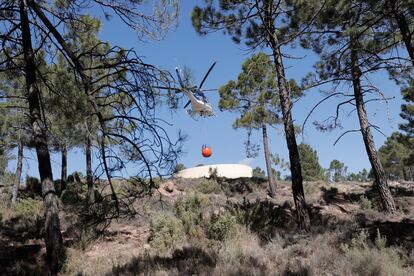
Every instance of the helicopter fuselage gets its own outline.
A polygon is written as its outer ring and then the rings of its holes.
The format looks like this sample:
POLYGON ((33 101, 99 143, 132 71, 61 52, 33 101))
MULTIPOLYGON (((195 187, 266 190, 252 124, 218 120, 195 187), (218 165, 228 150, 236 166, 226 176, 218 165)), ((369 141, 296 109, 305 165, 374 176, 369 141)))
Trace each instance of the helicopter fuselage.
POLYGON ((192 91, 186 90, 181 91, 188 97, 191 102, 191 113, 206 117, 215 115, 214 114, 214 113, 212 105, 205 99, 206 100, 201 99, 197 99, 192 91))

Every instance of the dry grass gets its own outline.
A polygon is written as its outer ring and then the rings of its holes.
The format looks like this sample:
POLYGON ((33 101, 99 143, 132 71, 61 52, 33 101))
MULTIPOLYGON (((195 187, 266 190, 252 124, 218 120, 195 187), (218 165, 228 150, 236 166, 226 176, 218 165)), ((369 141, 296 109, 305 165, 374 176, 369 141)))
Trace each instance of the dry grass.
MULTIPOLYGON (((112 224, 99 239, 82 247, 74 246, 67 248, 67 258, 61 275, 337 275, 414 275, 414 207, 413 187, 407 184, 400 186, 393 183, 393 190, 400 213, 393 215, 384 215, 372 206, 374 199, 369 185, 362 183, 337 183, 313 182, 305 183, 306 198, 310 204, 310 211, 313 225, 311 233, 302 233, 297 230, 291 192, 290 183, 279 182, 277 199, 270 199, 266 194, 266 184, 251 182, 245 179, 233 181, 218 179, 201 183, 181 179, 174 183, 179 192, 164 196, 165 200, 155 197, 148 197, 141 201, 142 216, 129 220, 122 220, 112 224), (203 194, 195 193, 200 186, 203 194)), ((70 207, 62 217, 71 216, 70 207)), ((16 271, 24 271, 25 267, 21 265, 16 271)))

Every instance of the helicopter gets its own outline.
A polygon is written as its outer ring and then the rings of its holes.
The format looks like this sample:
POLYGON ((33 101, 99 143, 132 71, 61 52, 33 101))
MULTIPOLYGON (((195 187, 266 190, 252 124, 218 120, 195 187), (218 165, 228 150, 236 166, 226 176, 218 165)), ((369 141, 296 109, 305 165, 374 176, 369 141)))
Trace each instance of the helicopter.
POLYGON ((199 86, 195 86, 189 87, 184 84, 179 68, 177 66, 175 69, 180 87, 181 88, 169 87, 163 87, 157 86, 154 88, 162 89, 173 90, 177 93, 183 93, 189 98, 188 102, 184 106, 185 110, 191 103, 191 109, 187 109, 187 113, 194 118, 195 116, 206 117, 214 116, 214 112, 213 108, 211 104, 208 100, 204 93, 206 91, 212 91, 218 89, 213 89, 203 90, 202 87, 208 76, 216 64, 215 61, 210 67, 201 82, 199 86))

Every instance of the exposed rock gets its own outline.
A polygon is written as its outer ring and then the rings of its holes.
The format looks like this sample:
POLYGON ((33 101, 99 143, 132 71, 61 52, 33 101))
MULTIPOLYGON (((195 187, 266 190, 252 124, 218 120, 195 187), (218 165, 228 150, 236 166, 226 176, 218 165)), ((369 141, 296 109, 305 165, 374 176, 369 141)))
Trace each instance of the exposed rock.
POLYGON ((161 183, 160 186, 155 194, 157 196, 159 196, 161 194, 163 196, 171 197, 175 196, 180 195, 183 193, 179 191, 178 191, 173 181, 166 181, 168 182, 161 183))
POLYGON ((175 185, 172 181, 168 181, 166 182, 162 184, 161 184, 160 188, 161 188, 170 193, 173 193, 175 190, 175 185))

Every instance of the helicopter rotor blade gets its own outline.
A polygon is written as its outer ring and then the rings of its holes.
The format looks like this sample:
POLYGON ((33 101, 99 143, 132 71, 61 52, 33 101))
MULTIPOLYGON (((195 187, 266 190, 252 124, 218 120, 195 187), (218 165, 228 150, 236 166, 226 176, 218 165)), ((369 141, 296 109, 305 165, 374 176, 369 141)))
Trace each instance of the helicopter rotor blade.
POLYGON ((178 67, 175 68, 179 83, 181 86, 182 87, 184 88, 184 84, 181 78, 180 73, 178 67))
POLYGON ((152 86, 152 88, 163 89, 168 90, 172 90, 178 92, 176 93, 181 92, 182 92, 182 89, 173 87, 168 87, 156 86, 152 86))
POLYGON ((188 106, 191 102, 191 100, 189 100, 184 107, 184 109, 188 107, 188 106))
POLYGON ((216 62, 214 62, 209 69, 201 82, 199 86, 200 90, 201 89, 205 81, 212 70, 216 64, 216 62))

